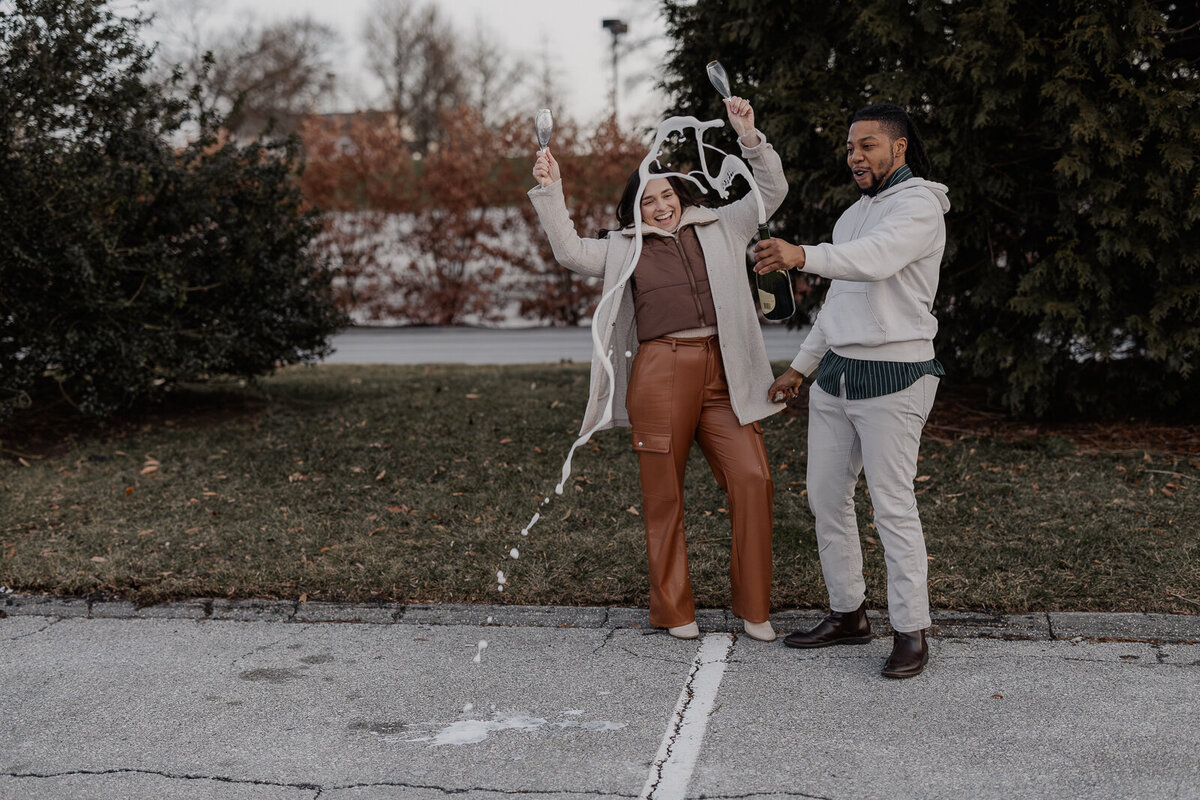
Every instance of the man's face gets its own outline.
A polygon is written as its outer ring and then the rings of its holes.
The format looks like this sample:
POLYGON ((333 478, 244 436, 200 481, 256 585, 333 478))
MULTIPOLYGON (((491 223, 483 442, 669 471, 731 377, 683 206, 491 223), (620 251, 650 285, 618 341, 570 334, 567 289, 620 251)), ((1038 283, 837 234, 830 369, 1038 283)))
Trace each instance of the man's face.
POLYGON ((899 166, 903 164, 907 142, 904 138, 893 140, 884 129, 879 120, 860 120, 851 125, 847 141, 847 162, 855 182, 861 192, 870 193, 884 183, 899 166))

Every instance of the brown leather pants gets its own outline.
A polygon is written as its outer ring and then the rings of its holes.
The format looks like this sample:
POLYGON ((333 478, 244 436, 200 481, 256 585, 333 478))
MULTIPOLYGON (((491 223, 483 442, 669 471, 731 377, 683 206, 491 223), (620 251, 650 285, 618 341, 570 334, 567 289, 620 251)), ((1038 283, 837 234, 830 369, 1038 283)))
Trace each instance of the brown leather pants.
POLYGON ((741 425, 731 407, 718 340, 713 336, 693 339, 664 337, 641 344, 634 359, 626 404, 633 431, 633 446, 639 457, 642 494, 642 510, 647 543, 650 592, 650 624, 672 628, 695 620, 684 535, 684 475, 692 440, 698 442, 721 488, 727 493, 733 534, 730 570, 733 612, 744 620, 757 623, 768 620, 772 565, 773 487, 759 423, 741 425))

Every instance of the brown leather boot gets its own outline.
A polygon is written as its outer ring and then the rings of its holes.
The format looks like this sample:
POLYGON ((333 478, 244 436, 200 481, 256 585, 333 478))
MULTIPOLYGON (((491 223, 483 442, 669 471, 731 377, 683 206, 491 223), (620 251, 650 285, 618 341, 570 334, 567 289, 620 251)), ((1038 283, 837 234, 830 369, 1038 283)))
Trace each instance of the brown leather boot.
POLYGON ((891 678, 911 678, 921 673, 930 659, 924 630, 905 633, 893 632, 893 650, 881 672, 883 676, 891 678))
POLYGON ((870 640, 870 626, 866 614, 866 605, 865 600, 856 611, 850 612, 830 612, 823 621, 814 628, 806 632, 794 632, 783 639, 785 646, 796 648, 815 648, 838 644, 867 644, 870 640))

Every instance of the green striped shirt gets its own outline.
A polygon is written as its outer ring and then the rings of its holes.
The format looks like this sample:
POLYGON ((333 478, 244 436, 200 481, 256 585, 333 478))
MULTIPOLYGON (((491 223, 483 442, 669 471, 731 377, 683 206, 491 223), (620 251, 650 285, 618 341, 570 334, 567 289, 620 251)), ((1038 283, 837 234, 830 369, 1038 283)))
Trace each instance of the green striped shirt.
POLYGON ((843 357, 829 350, 821 360, 816 371, 815 381, 822 390, 834 396, 840 395, 841 378, 845 376, 846 398, 851 400, 866 399, 882 396, 906 389, 924 375, 945 376, 944 366, 936 359, 923 362, 900 362, 859 360, 843 357))
POLYGON ((913 173, 910 167, 906 163, 894 171, 892 175, 880 186, 876 193, 877 194, 882 192, 909 178, 913 177, 913 173))
MULTIPOLYGON (((844 375, 846 388, 846 398, 852 400, 873 398, 897 392, 909 387, 924 375, 945 376, 944 366, 936 359, 923 362, 900 362, 860 360, 843 357, 829 350, 819 363, 816 373, 816 382, 823 391, 835 396, 840 395, 840 384, 844 375)), ((877 194, 913 176, 910 167, 906 164, 898 168, 879 189, 877 194)))

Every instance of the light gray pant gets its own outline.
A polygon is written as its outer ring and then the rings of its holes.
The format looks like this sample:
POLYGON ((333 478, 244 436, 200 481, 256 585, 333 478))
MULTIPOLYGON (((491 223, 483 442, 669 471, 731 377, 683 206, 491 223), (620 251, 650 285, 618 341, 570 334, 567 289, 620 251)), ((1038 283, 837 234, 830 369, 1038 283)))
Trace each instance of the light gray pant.
POLYGON ((861 549, 853 497, 858 476, 864 469, 879 538, 884 548, 887 568, 889 617, 894 630, 906 633, 930 627, 926 548, 914 491, 920 436, 936 394, 939 378, 925 375, 905 390, 876 398, 847 400, 843 383, 839 396, 832 396, 814 383, 810 388, 807 485, 809 503, 815 517, 817 538, 823 573, 833 612, 854 612, 865 599, 861 549))

